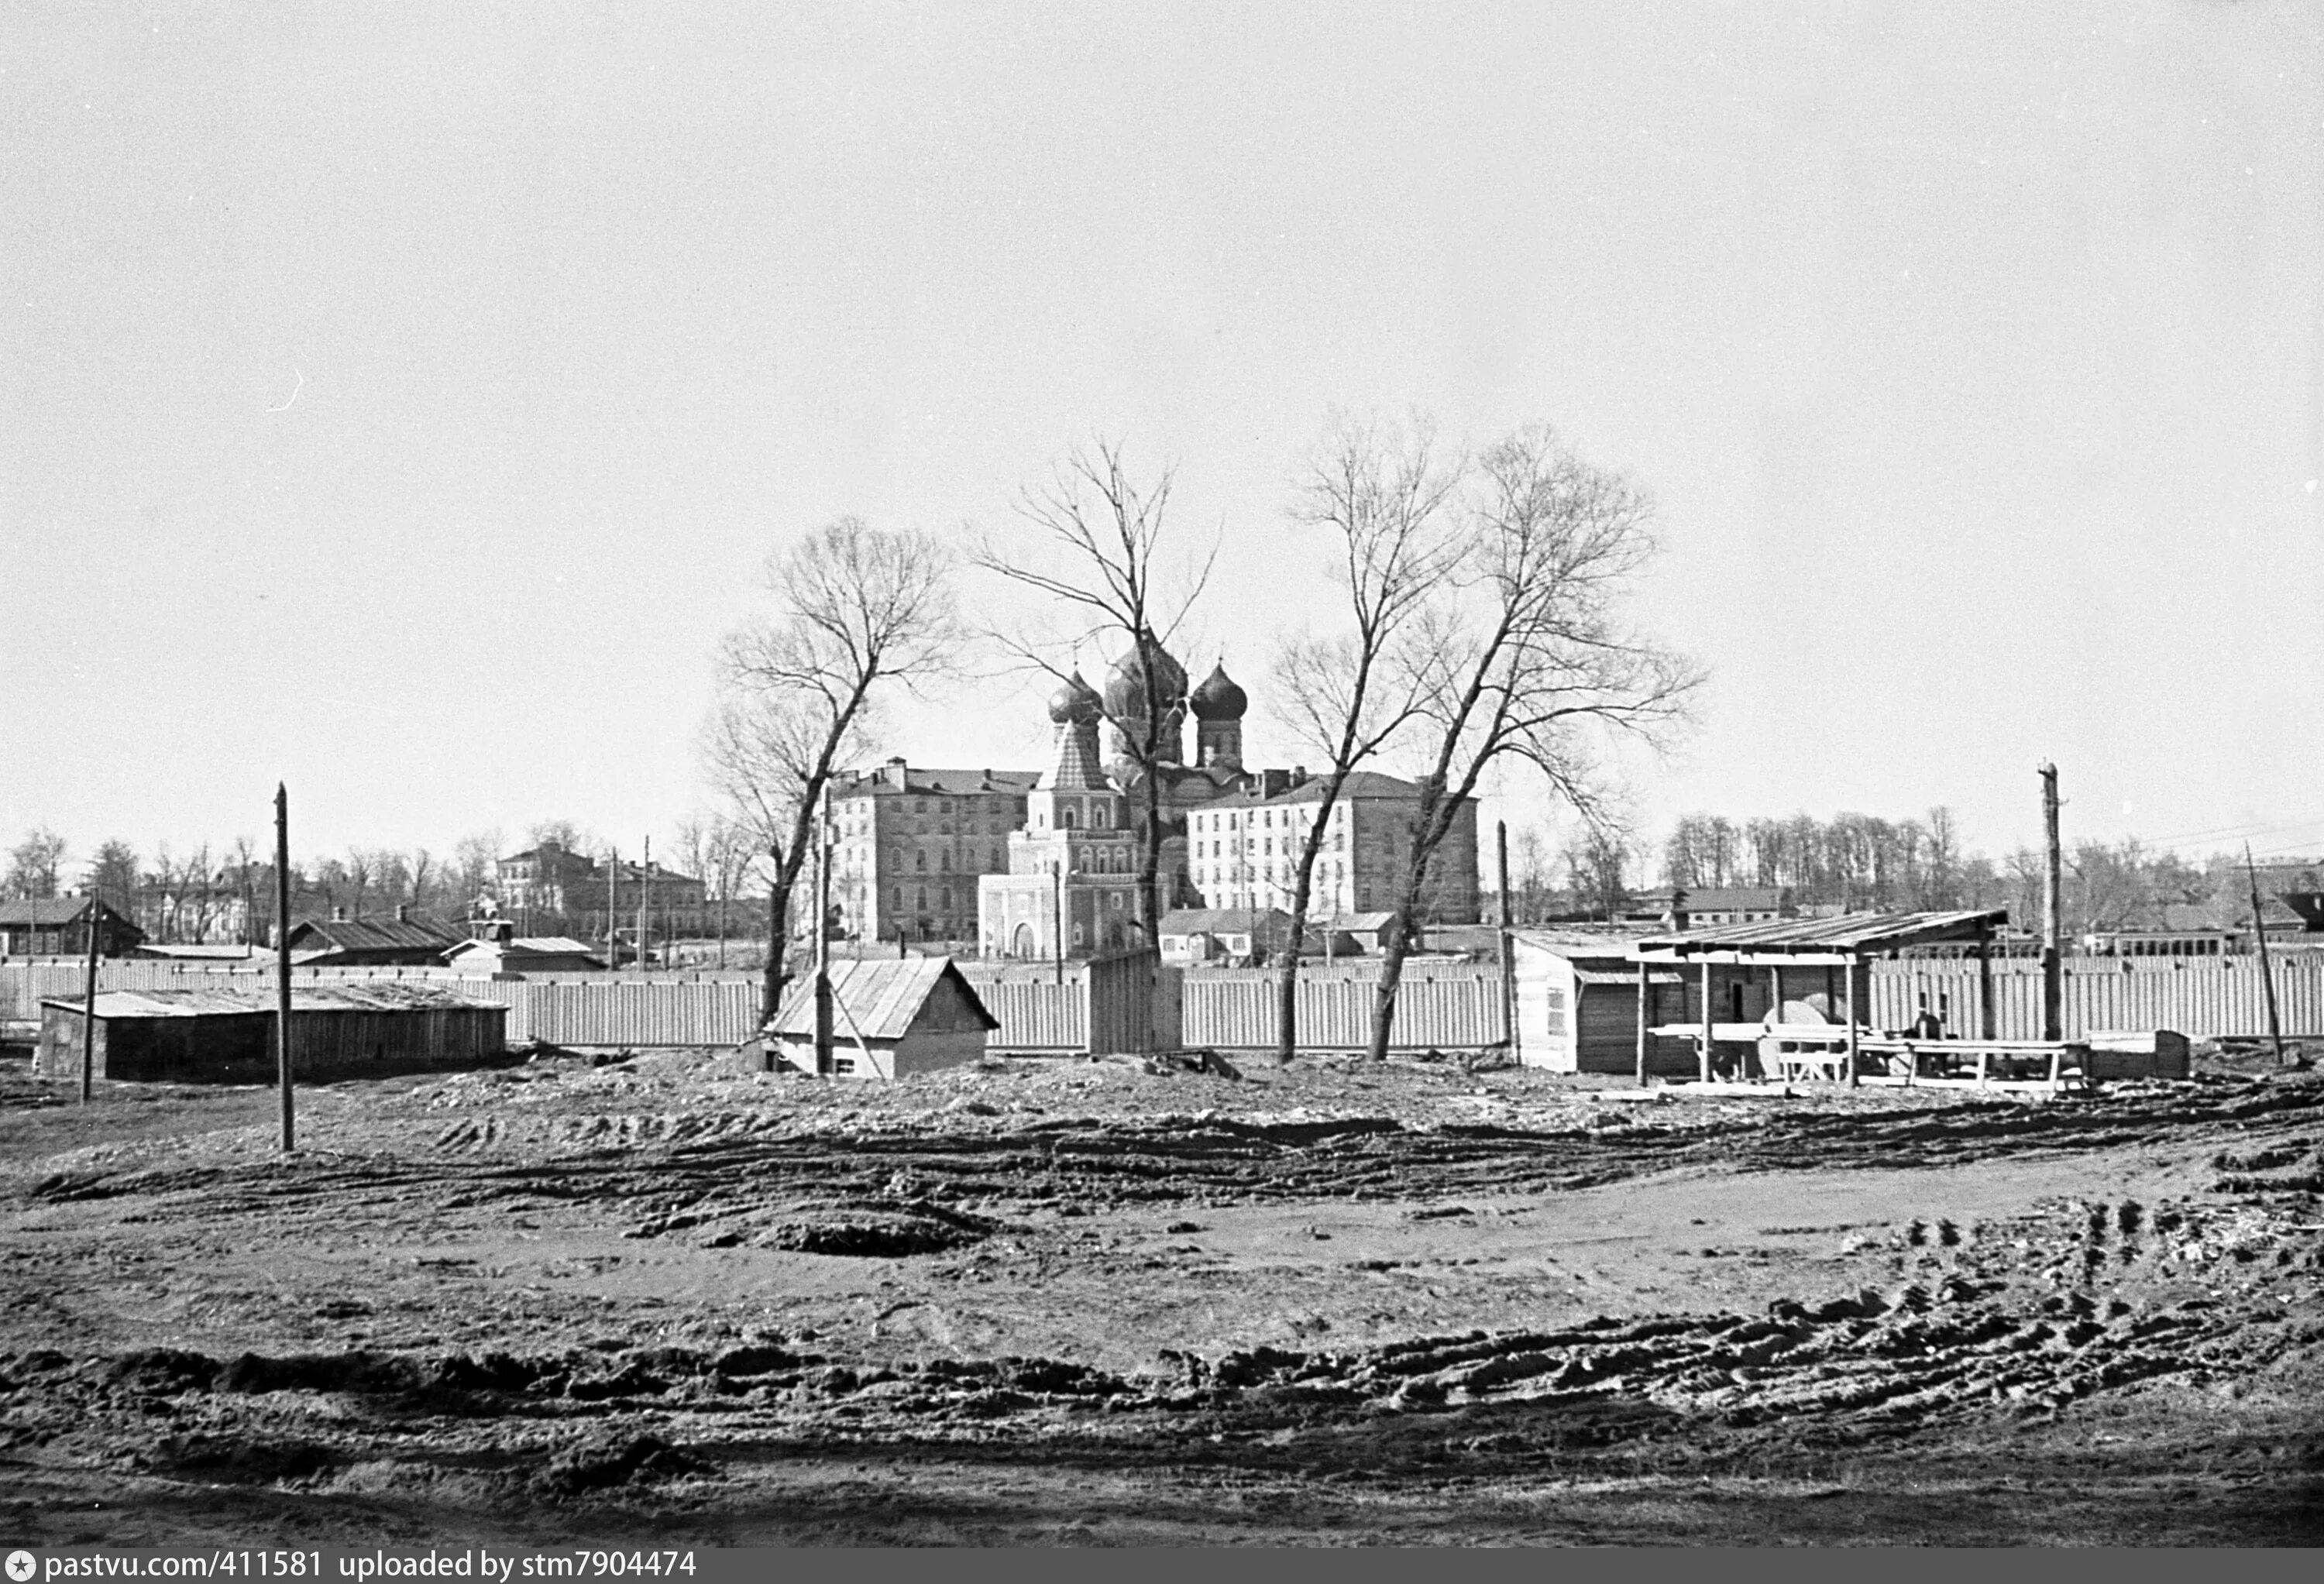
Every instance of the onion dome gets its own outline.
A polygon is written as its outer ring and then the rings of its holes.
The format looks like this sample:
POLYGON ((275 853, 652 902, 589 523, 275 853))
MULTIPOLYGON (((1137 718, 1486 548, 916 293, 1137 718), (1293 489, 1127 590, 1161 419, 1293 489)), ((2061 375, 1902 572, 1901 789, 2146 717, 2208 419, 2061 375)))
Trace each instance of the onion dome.
POLYGON ((1112 667, 1104 696, 1105 712, 1117 720, 1143 718, 1148 707, 1147 664, 1153 665, 1153 690, 1167 713, 1184 701, 1187 680, 1184 668, 1167 650, 1149 638, 1112 667))
POLYGON ((1052 696, 1048 705, 1048 714, 1052 722, 1058 724, 1085 725, 1097 720, 1102 714, 1102 705, 1099 695, 1077 670, 1052 696))
POLYGON ((1248 710, 1248 698, 1244 690, 1227 677, 1222 660, 1210 675, 1189 696, 1188 703, 1191 712, 1198 720, 1205 722, 1239 722, 1248 710))

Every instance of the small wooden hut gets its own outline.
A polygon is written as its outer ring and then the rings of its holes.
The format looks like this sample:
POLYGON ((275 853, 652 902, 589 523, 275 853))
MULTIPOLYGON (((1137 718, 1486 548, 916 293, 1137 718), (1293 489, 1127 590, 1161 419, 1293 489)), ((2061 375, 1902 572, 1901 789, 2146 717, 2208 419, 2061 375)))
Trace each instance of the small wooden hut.
MULTIPOLYGON (((843 959, 831 963, 833 1051, 827 1076, 889 1080, 974 1063, 984 1054, 988 1035, 1001 1027, 950 957, 910 957, 902 959, 843 959)), ((767 1036, 769 1060, 804 1073, 816 1073, 814 973, 801 973, 767 1036)))

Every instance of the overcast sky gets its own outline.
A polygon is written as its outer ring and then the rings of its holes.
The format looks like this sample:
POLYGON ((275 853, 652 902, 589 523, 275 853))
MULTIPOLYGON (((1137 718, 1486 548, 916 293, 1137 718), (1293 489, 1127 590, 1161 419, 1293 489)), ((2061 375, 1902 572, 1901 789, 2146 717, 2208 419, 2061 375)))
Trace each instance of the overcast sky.
MULTIPOLYGON (((1319 554, 1284 523, 1287 479, 1331 408, 1427 411, 1475 441, 1541 419, 1654 493, 1665 550, 1641 592, 1641 619, 1713 670, 1701 731, 1637 780, 1637 817, 1656 833, 1680 813, 1914 815, 1948 803, 1987 852, 2039 839, 2038 761, 2061 765, 2068 836, 2324 850, 2324 11, 2310 4, 906 6, 261 7, 13 5, 0 38, 0 843, 41 823, 90 848, 265 834, 275 781, 291 786, 298 851, 427 844, 563 815, 631 847, 705 802, 694 746, 717 636, 751 611, 765 553, 843 512, 890 525, 1006 527, 1018 490, 1093 433, 1179 467, 1176 524, 1225 547, 1191 669, 1221 657, 1254 695, 1248 759, 1287 763, 1264 676, 1278 632, 1329 612, 1319 554)), ((888 747, 924 764, 1036 765, 1047 746, 1038 686, 1003 680, 897 714, 888 747)), ((1512 776, 1512 817, 1541 818, 1542 801, 1512 776)))

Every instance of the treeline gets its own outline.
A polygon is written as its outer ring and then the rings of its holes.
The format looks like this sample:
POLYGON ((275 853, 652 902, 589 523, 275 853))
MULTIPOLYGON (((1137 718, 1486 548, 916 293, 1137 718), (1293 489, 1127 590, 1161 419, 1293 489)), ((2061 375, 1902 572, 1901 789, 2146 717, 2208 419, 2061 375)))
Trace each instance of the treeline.
MULTIPOLYGON (((173 849, 164 842, 147 853, 119 838, 104 841, 85 855, 76 855, 65 838, 42 826, 8 850, 0 893, 12 899, 40 899, 88 890, 143 929, 154 944, 262 944, 271 939, 278 910, 272 852, 250 836, 173 849)), ((447 854, 427 847, 350 846, 344 853, 294 856, 290 873, 291 918, 390 915, 398 907, 444 920, 462 919, 479 898, 494 894, 496 861, 512 850, 497 830, 465 836, 447 854)), ((711 817, 681 821, 670 850, 674 868, 706 879, 713 898, 733 898, 747 879, 752 855, 736 826, 711 817)), ((567 819, 530 825, 517 846, 530 848, 552 840, 577 853, 602 857, 607 845, 567 819)))
MULTIPOLYGON (((1539 830, 1517 830, 1511 837, 1512 905, 1519 922, 1617 916, 1653 884, 1686 888, 1781 887, 1796 907, 1872 912, 2006 907, 2017 927, 2038 929, 2043 913, 2043 857, 2037 848, 2021 846, 1997 859, 1966 847, 1955 812, 1941 806, 1920 817, 1895 821, 1859 814, 1736 820, 1707 813, 1683 815, 1658 846, 1615 833, 1590 832, 1560 851, 1539 830)), ((2173 909, 2191 908, 2218 927, 2248 924, 2252 878, 2238 859, 2226 853, 2195 861, 2131 839, 2118 843, 2082 841, 2067 843, 2061 866, 2062 926, 2070 939, 2101 931, 2186 923, 2173 909)), ((2262 866, 2258 878, 2263 896, 2324 889, 2319 865, 2294 861, 2262 866)))

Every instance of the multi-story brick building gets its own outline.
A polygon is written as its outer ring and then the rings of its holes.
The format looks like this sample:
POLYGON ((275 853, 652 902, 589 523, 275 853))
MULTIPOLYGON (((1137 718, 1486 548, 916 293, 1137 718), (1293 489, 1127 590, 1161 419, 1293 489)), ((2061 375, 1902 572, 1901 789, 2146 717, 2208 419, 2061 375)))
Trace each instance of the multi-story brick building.
MULTIPOLYGON (((1209 907, 1244 909, 1289 907, 1298 854, 1323 798, 1321 781, 1296 777, 1280 788, 1255 779, 1247 797, 1190 813, 1188 869, 1193 884, 1209 907)), ((1350 774, 1334 803, 1312 879, 1309 916, 1316 918, 1391 908, 1409 855, 1421 789, 1412 782, 1374 771, 1350 774)), ((1431 882, 1418 912, 1422 923, 1474 923, 1479 916, 1477 807, 1473 800, 1464 800, 1431 865, 1431 882)))
POLYGON ((917 769, 893 757, 872 770, 850 775, 829 793, 834 847, 832 900, 843 933, 861 940, 970 940, 977 935, 979 877, 1007 870, 1009 836, 1026 824, 1028 795, 1041 774, 1035 770, 917 769))

